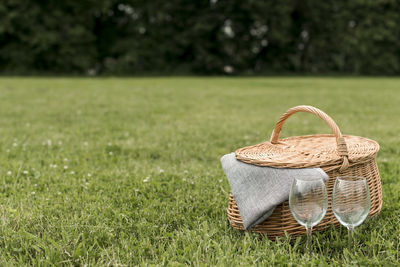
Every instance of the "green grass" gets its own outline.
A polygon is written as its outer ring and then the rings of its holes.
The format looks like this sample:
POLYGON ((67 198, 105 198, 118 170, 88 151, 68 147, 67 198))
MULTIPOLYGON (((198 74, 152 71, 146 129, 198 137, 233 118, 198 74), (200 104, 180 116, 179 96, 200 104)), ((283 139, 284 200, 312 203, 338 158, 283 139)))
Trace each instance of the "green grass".
MULTIPOLYGON (((337 265, 366 265, 377 266, 400 265, 400 78, 286 78, 146 78, 122 79, 0 78, 0 265, 173 265, 284 265, 288 266, 337 265), (352 252, 347 249, 347 233, 344 227, 314 234, 313 254, 304 253, 305 239, 300 238, 292 242, 286 237, 272 241, 254 234, 236 231, 229 224, 226 214, 229 186, 219 163, 221 156, 238 148, 267 140, 277 119, 287 109, 298 104, 308 104, 321 108, 335 119, 343 133, 368 137, 378 141, 381 146, 378 161, 382 179, 384 201, 382 211, 378 217, 367 221, 357 229, 355 247, 352 252)), ((329 127, 316 117, 309 114, 295 114, 285 125, 281 136, 331 132, 329 127)))

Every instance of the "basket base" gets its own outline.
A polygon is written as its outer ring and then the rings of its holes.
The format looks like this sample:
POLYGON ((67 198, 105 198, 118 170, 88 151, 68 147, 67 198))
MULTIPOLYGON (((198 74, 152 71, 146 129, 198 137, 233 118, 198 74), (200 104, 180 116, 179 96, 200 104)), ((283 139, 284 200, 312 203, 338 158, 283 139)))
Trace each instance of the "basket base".
MULTIPOLYGON (((370 161, 349 167, 346 171, 339 173, 338 168, 331 170, 333 169, 322 168, 328 174, 329 178, 326 184, 328 195, 328 209, 325 216, 318 225, 313 228, 313 231, 323 231, 333 226, 338 227, 340 224, 334 215, 331 206, 331 198, 334 184, 337 176, 361 176, 366 177, 370 191, 371 201, 371 209, 368 216, 373 216, 378 214, 382 207, 382 195, 381 182, 377 164, 375 159, 370 161)), ((288 201, 285 202, 277 206, 272 214, 268 219, 254 227, 248 231, 259 233, 273 239, 277 237, 284 236, 286 232, 293 237, 306 234, 305 228, 297 222, 291 214, 288 201)), ((228 207, 227 211, 229 220, 234 229, 244 230, 242 220, 235 200, 232 194, 230 194, 228 207)))

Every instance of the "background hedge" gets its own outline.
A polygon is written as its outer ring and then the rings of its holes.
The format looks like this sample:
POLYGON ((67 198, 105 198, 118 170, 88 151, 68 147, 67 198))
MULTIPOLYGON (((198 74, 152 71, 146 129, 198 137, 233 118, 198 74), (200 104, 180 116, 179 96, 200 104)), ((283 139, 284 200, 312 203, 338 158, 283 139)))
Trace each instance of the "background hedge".
POLYGON ((224 0, 199 1, 171 0, 128 0, 124 1, 106 0, 72 0, 68 1, 44 0, 2 0, 0 4, 0 73, 7 74, 119 74, 125 75, 156 74, 220 74, 224 73, 241 74, 292 73, 337 73, 391 75, 400 74, 400 0, 354 0, 344 1, 296 0, 266 1, 248 0, 244 1, 224 0))

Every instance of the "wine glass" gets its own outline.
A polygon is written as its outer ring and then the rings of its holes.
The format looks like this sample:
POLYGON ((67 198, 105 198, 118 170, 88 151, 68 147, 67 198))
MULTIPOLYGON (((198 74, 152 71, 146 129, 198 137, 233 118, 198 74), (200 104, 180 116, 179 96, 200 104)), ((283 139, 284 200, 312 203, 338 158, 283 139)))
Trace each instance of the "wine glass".
POLYGON ((341 224, 348 228, 349 236, 349 240, 352 241, 354 228, 360 225, 365 220, 369 213, 371 205, 370 195, 366 178, 354 176, 340 176, 342 177, 337 177, 335 183, 332 195, 332 208, 335 216, 341 224))
POLYGON ((326 187, 322 178, 314 179, 316 178, 307 178, 299 177, 294 179, 291 189, 289 199, 289 204, 291 212, 298 223, 306 227, 307 237, 307 249, 309 249, 311 240, 312 228, 320 222, 326 213, 328 205, 326 187))

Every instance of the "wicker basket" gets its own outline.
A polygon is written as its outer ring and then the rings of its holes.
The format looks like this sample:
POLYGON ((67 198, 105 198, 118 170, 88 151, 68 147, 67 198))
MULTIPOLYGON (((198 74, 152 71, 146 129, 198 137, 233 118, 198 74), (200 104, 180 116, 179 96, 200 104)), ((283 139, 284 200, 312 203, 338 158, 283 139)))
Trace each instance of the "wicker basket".
MULTIPOLYGON (((371 198, 371 208, 369 217, 380 212, 382 205, 382 198, 381 183, 376 160, 377 153, 379 149, 378 143, 369 139, 356 136, 342 135, 337 125, 329 116, 319 109, 309 106, 298 106, 288 110, 278 121, 272 134, 270 142, 266 141, 260 144, 239 149, 235 153, 238 160, 255 165, 279 168, 299 168, 320 167, 330 176, 326 183, 329 203, 327 212, 323 220, 313 229, 320 231, 329 228, 333 223, 336 227, 340 225, 333 213, 331 207, 331 196, 336 177, 342 175, 361 176, 366 177, 369 187, 371 198), (307 112, 317 115, 327 123, 334 134, 322 134, 291 137, 279 140, 279 135, 286 118, 297 112, 307 112)), ((267 220, 254 227, 250 231, 264 234, 271 238, 278 237, 287 234, 295 236, 305 234, 305 228, 294 219, 290 211, 288 201, 278 206, 267 220)), ((228 217, 233 227, 237 229, 244 230, 238 207, 232 194, 229 196, 228 217)))

